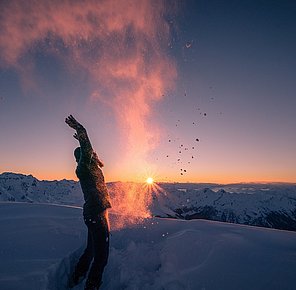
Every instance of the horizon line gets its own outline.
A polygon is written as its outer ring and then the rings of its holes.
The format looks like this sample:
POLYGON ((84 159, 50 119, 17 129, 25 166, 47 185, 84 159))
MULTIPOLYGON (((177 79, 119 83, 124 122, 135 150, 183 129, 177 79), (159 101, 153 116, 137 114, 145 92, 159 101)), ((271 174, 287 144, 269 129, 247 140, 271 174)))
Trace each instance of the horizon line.
MULTIPOLYGON (((221 185, 240 184, 295 184, 296 186, 296 181, 266 181, 262 180, 254 181, 240 181, 226 182, 204 181, 180 181, 158 180, 160 181, 155 181, 156 185, 158 183, 171 183, 182 184, 186 183, 191 184, 216 184, 221 185)), ((79 182, 79 180, 71 179, 64 178, 60 179, 53 178, 45 179, 36 177, 32 174, 27 174, 18 172, 4 171, 3 170, 0 174, 0 175, 5 174, 14 174, 18 175, 31 176, 39 181, 59 181, 66 180, 70 181, 79 182)), ((111 181, 106 181, 106 183, 114 183, 118 182, 127 183, 145 183, 145 181, 141 182, 142 181, 122 180, 109 180, 111 181)))

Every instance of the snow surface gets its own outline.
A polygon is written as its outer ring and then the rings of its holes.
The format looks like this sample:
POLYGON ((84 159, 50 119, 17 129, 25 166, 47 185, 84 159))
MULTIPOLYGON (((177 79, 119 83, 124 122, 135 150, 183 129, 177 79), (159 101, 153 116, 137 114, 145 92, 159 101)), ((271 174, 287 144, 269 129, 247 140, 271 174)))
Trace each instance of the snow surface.
MULTIPOLYGON (((109 262, 104 273, 102 289, 152 290, 203 289, 236 289, 295 289, 296 249, 296 233, 269 229, 201 220, 188 221, 162 218, 150 218, 134 226, 116 231, 112 231, 109 262)), ((81 208, 46 204, 10 203, 0 203, 0 290, 32 290, 51 290, 64 289, 71 266, 83 250, 86 237, 86 228, 83 223, 81 208)), ((83 283, 74 289, 83 290, 83 283)))

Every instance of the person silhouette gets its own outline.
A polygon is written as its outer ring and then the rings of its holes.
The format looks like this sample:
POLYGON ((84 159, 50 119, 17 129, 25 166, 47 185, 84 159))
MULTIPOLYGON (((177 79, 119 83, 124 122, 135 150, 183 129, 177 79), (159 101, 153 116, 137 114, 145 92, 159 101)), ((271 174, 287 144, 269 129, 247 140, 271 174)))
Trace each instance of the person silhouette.
POLYGON ((85 128, 70 114, 64 121, 77 132, 72 136, 79 141, 80 146, 74 150, 75 159, 77 163, 76 174, 79 180, 84 197, 83 213, 84 221, 88 230, 87 245, 74 270, 69 280, 69 287, 72 288, 77 285, 85 278, 88 272, 87 279, 85 285, 85 290, 98 290, 102 282, 102 277, 104 269, 108 261, 109 251, 109 232, 110 232, 108 216, 108 210, 111 206, 109 194, 105 182, 102 170, 103 164, 93 149, 85 128))

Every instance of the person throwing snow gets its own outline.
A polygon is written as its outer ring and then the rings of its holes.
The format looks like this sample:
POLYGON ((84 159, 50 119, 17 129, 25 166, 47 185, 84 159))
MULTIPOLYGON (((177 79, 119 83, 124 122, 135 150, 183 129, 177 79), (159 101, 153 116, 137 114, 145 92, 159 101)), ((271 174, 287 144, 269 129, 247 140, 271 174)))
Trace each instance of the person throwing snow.
POLYGON ((109 250, 109 231, 108 210, 111 206, 110 200, 104 177, 102 170, 103 164, 96 153, 93 149, 85 128, 71 115, 64 120, 68 125, 76 131, 73 137, 79 141, 80 146, 74 150, 74 155, 77 163, 76 174, 79 179, 83 193, 85 202, 83 206, 83 213, 84 221, 88 229, 87 246, 79 260, 69 281, 69 287, 72 288, 79 284, 85 278, 88 272, 87 279, 85 285, 85 290, 98 290, 101 284, 103 272, 108 260, 109 250))

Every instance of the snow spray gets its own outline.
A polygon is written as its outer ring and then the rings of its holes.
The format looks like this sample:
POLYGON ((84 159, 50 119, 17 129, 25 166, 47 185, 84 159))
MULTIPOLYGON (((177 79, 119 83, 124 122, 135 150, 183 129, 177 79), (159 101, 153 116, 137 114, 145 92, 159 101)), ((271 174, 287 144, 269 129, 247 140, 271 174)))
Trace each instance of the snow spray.
MULTIPOLYGON (((136 180, 132 177, 137 173, 145 170, 143 165, 149 152, 155 148, 160 133, 157 124, 153 124, 153 105, 163 99, 174 86, 176 75, 176 65, 167 52, 171 43, 171 30, 173 26, 173 20, 176 9, 175 1, 131 0, 92 0, 88 1, 32 0, 24 1, 13 0, 5 1, 0 10, 0 62, 6 66, 18 69, 22 84, 32 86, 34 82, 38 84, 38 80, 34 78, 34 54, 42 49, 43 53, 55 57, 61 62, 72 72, 85 75, 92 89, 86 101, 94 101, 103 104, 113 112, 118 125, 122 151, 120 159, 112 170, 117 177, 122 178, 122 167, 130 180, 136 180), (26 57, 31 60, 26 68, 26 57)), ((103 106, 98 105, 98 114, 103 106)))
POLYGON ((125 182, 117 182, 108 186, 112 200, 112 206, 110 218, 111 230, 117 230, 126 227, 130 227, 141 222, 145 219, 151 217, 151 213, 148 207, 151 205, 153 196, 152 195, 152 187, 149 185, 139 183, 125 182))

